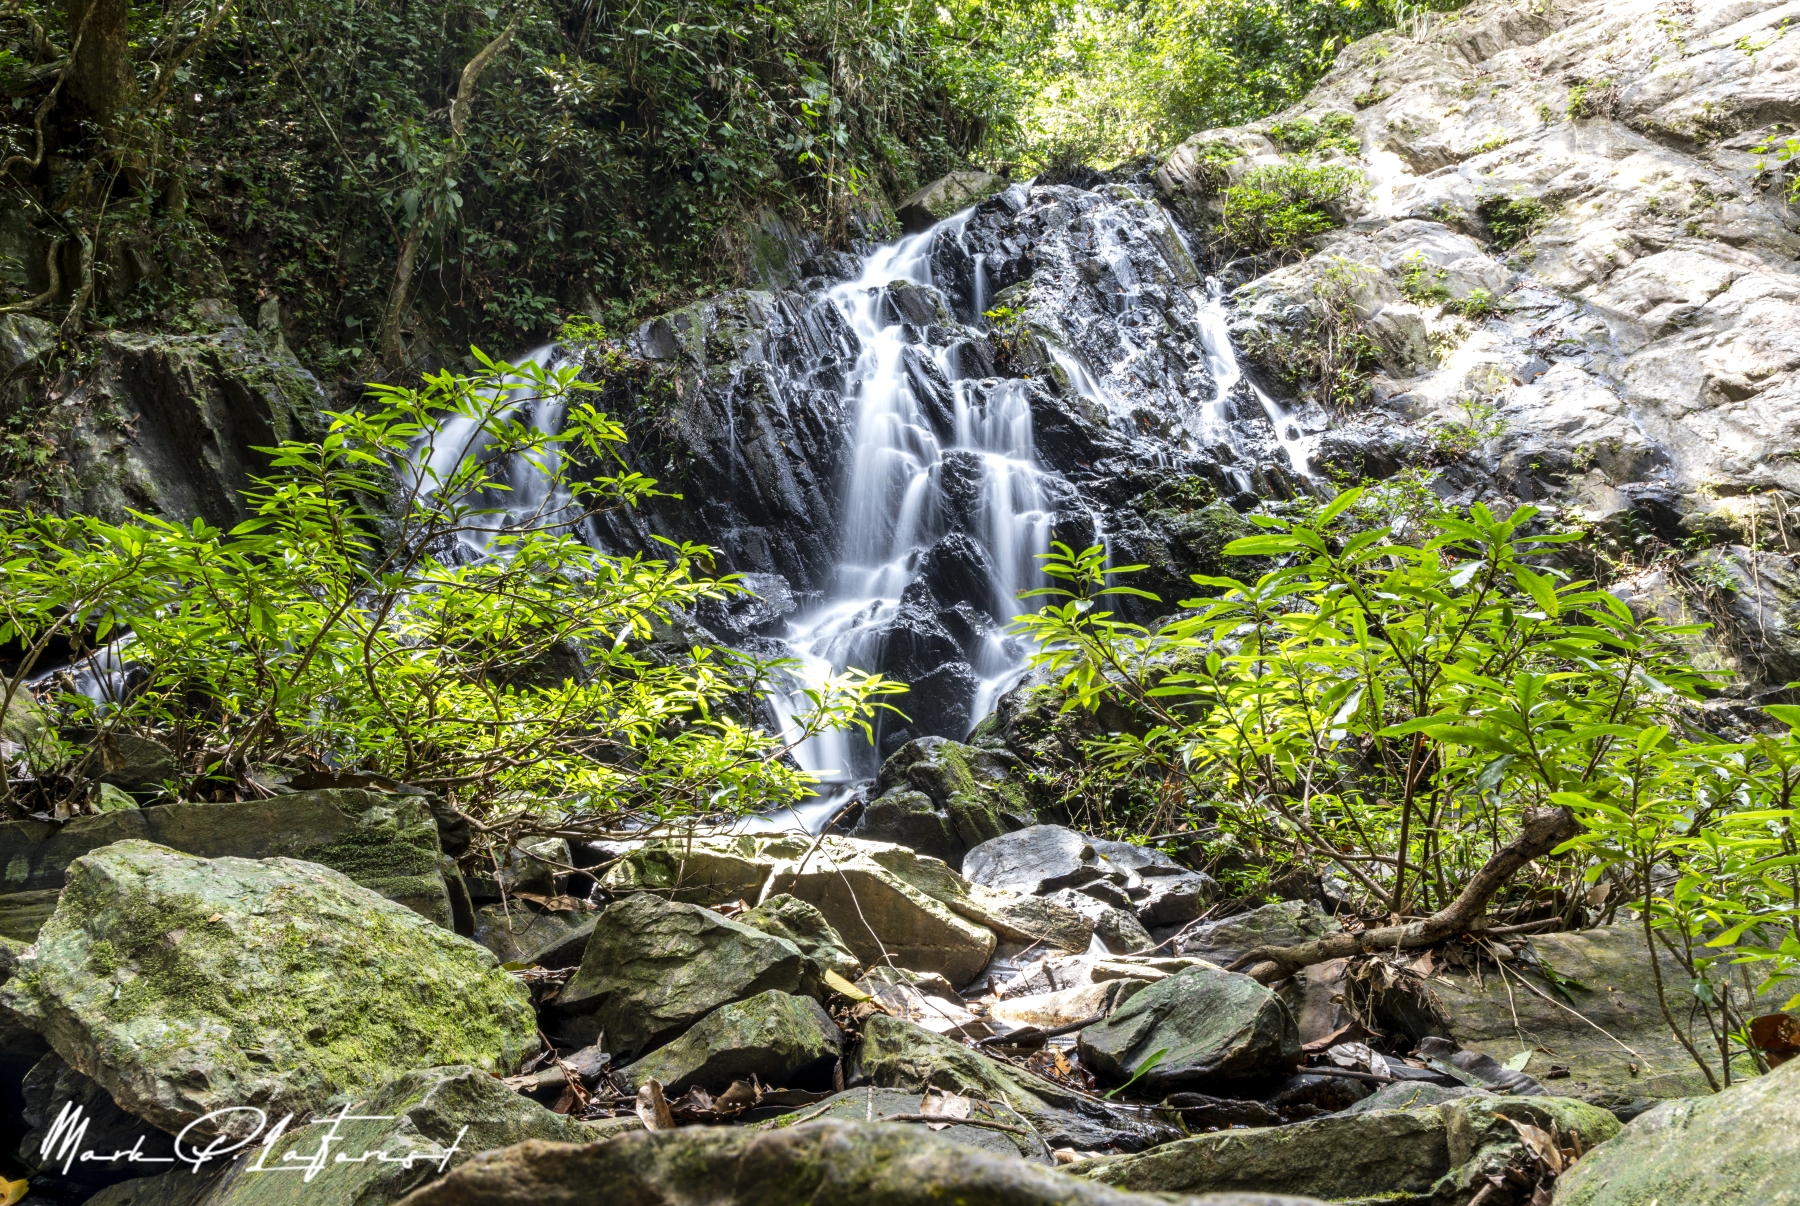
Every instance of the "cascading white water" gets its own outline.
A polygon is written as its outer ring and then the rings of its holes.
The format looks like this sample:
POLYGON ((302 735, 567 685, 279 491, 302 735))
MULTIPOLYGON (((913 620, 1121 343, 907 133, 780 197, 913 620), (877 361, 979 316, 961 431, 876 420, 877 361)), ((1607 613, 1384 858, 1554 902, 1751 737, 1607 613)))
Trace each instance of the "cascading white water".
POLYGON ((1191 295, 1197 306, 1201 340, 1217 385, 1215 399, 1208 409, 1208 419, 1221 433, 1230 431, 1226 410, 1229 393, 1242 380, 1251 389, 1273 429, 1277 440, 1288 456, 1293 472, 1301 479, 1311 478, 1308 444, 1284 407, 1244 376, 1229 335, 1222 288, 1216 278, 1209 277, 1203 289, 1195 289, 1191 295))
MULTIPOLYGON (((567 508, 569 499, 559 490, 554 494, 545 469, 554 469, 559 452, 549 447, 533 458, 512 455, 492 470, 496 485, 467 502, 495 513, 469 521, 457 537, 470 560, 486 555, 497 532, 515 527, 545 523, 567 508)), ((466 458, 484 456, 494 442, 477 419, 453 413, 424 435, 412 450, 406 487, 428 494, 449 478, 466 458)), ((508 418, 521 417, 535 430, 552 436, 562 431, 567 398, 541 395, 523 373, 504 376, 503 414, 508 418)), ((560 345, 551 344, 534 349, 515 363, 519 368, 532 364, 547 374, 572 362, 560 345)))
MULTIPOLYGON (((884 312, 884 290, 892 283, 932 287, 931 252, 938 238, 957 238, 970 215, 967 210, 924 232, 879 249, 866 260, 857 279, 834 287, 827 296, 861 347, 846 388, 855 413, 852 465, 845 481, 842 551, 826 603, 790 623, 789 645, 802 666, 788 690, 775 692, 770 703, 790 733, 807 704, 804 692, 845 667, 871 668, 880 662, 883 621, 892 615, 916 573, 919 556, 944 530, 938 504, 945 452, 958 449, 974 454, 982 468, 977 531, 971 533, 985 549, 992 567, 988 611, 1002 625, 1025 608, 1016 595, 1040 580, 1039 555, 1048 550, 1050 525, 1025 382, 963 379, 951 349, 911 341, 906 324, 884 312), (925 413, 904 365, 907 352, 930 358, 950 383, 954 417, 949 446, 944 445, 925 413)), ((1018 652, 996 628, 970 659, 980 679, 972 715, 981 718, 1022 665, 1018 652)), ((813 738, 795 752, 802 766, 828 783, 859 776, 855 735, 834 733, 813 738)))

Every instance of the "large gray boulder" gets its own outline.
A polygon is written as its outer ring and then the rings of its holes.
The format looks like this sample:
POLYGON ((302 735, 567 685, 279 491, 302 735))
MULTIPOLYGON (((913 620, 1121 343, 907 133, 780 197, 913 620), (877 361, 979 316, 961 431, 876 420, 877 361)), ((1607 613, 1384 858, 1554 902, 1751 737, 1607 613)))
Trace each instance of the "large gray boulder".
POLYGON ((1114 868, 1125 873, 1127 880, 1124 886, 1140 921, 1145 927, 1161 927, 1181 925, 1199 918, 1217 892, 1217 885, 1210 876, 1190 870, 1159 851, 1126 842, 1097 840, 1092 843, 1096 853, 1114 868))
MULTIPOLYGON (((1087 920, 1094 934, 1105 946, 1109 953, 1124 955, 1147 951, 1156 946, 1156 942, 1132 909, 1104 899, 1090 891, 1074 888, 1064 888, 1050 893, 1042 898, 1045 902, 1071 911, 1087 920)), ((1111 886, 1102 880, 1088 886, 1111 886)))
POLYGON ((776 863, 769 881, 771 893, 785 893, 816 906, 864 966, 889 963, 913 971, 942 974, 957 988, 969 982, 984 969, 998 942, 994 932, 951 906, 968 893, 968 884, 943 862, 897 845, 828 837, 813 851, 776 863))
POLYGON ((654 1078, 672 1095, 697 1086, 717 1094, 734 1082, 754 1078, 771 1086, 829 1087, 832 1069, 840 1054, 842 1034, 817 1000, 770 990, 720 1007, 700 1020, 678 1038, 623 1069, 623 1077, 635 1088, 654 1078))
POLYGON ((32 820, 0 823, 0 887, 0 934, 29 942, 53 910, 69 865, 83 854, 125 839, 141 839, 200 857, 291 858, 322 864, 450 929, 454 922, 447 892, 438 827, 426 797, 393 795, 358 789, 323 789, 237 803, 175 803, 73 818, 63 824, 32 820))
POLYGON ((1082 1031, 1078 1043, 1083 1063, 1101 1074, 1121 1079, 1132 1076, 1158 1051, 1167 1052, 1138 1083, 1148 1091, 1200 1081, 1268 1076, 1292 1070, 1300 1058, 1298 1032, 1288 1007, 1270 990, 1246 976, 1202 964, 1153 983, 1127 1000, 1108 1018, 1082 1031))
MULTIPOLYGON (((533 1142, 482 1155, 406 1199, 406 1206, 589 1206, 601 1191, 612 1206, 675 1206, 687 1203, 729 1206, 936 1206, 948 1202, 1010 1206, 1150 1206, 1158 1200, 1082 1182, 1017 1157, 979 1150, 911 1124, 819 1120, 770 1131, 741 1128, 694 1128, 631 1134, 607 1143, 586 1146, 533 1142)), ((1313 1199, 1227 1196, 1178 1200, 1179 1206, 1307 1206, 1313 1199)))
POLYGON ((73 861, 58 908, 0 993, 0 1001, 42 1032, 67 1063, 97 1081, 121 1107, 172 1133, 218 1109, 254 1104, 271 1114, 316 1112, 339 1094, 367 1091, 406 1068, 458 1063, 505 1075, 537 1045, 537 1027, 525 987, 497 968, 492 954, 323 866, 286 859, 199 858, 140 840, 124 840, 73 861))
MULTIPOLYGON (((1374 1003, 1381 1025, 1418 1038, 1436 1034, 1503 1063, 1527 1049, 1534 1051, 1525 1070, 1539 1077, 1554 1064, 1568 1068, 1568 1078, 1546 1082, 1553 1092, 1586 1100, 1629 1115, 1663 1099, 1706 1094, 1706 1080, 1663 1020, 1641 926, 1631 922, 1580 932, 1533 936, 1503 976, 1484 971, 1480 979, 1456 967, 1440 967, 1431 980, 1431 996, 1423 1001, 1404 990, 1378 994, 1374 1003), (1553 973, 1574 999, 1572 1007, 1540 968, 1553 973), (1556 1053, 1552 1056, 1536 1052, 1540 1046, 1556 1053)), ((1665 951, 1656 954, 1670 1003, 1691 999, 1690 980, 1677 961, 1665 951)))
POLYGON ((795 994, 807 992, 814 979, 806 958, 793 943, 692 904, 664 900, 647 893, 635 893, 601 911, 577 971, 554 1002, 563 1038, 586 1045, 604 1034, 606 1050, 622 1061, 664 1044, 722 1005, 772 990, 795 994))
POLYGON ((602 882, 608 890, 621 895, 637 890, 649 891, 673 900, 710 906, 740 899, 757 900, 773 863, 754 838, 747 836, 711 837, 689 841, 672 840, 649 844, 629 852, 606 873, 602 882))
POLYGON ((990 839, 971 849, 963 860, 963 874, 974 883, 1035 895, 1047 894, 1062 888, 1076 888, 1103 879, 1124 880, 1124 876, 1109 865, 1096 851, 1092 840, 1074 830, 1054 825, 1036 825, 990 839))
POLYGON ((1670 1206, 1723 1206, 1754 1202, 1762 1206, 1793 1206, 1800 1201, 1800 1062, 1793 1060, 1762 1076, 1738 1083, 1718 1095, 1665 1102, 1636 1118, 1617 1136, 1594 1151, 1558 1183, 1555 1206, 1638 1206, 1655 1200, 1670 1206))

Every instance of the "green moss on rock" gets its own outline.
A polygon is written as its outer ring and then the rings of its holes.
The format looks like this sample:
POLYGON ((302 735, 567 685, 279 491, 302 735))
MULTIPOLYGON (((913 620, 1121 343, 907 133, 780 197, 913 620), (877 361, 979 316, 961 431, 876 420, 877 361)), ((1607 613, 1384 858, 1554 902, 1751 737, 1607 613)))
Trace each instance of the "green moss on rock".
POLYGON ((122 1106, 171 1132, 224 1105, 255 1104, 267 1110, 315 1111, 341 1093, 368 1090, 405 1068, 456 1063, 507 1073, 536 1043, 536 1024, 525 988, 500 970, 492 954, 323 866, 286 859, 202 859, 136 839, 86 853, 71 864, 63 899, 0 998, 45 1034, 60 1055, 102 1084, 122 1106))

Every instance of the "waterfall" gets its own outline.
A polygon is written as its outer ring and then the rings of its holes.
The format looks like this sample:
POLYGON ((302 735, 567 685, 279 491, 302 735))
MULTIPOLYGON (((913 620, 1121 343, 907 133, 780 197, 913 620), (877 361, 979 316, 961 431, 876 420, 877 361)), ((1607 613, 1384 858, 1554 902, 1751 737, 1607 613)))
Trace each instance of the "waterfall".
MULTIPOLYGON (((807 704, 805 693, 845 667, 869 668, 880 664, 885 621, 893 617, 925 551, 947 531, 939 504, 946 451, 971 453, 981 467, 977 538, 991 567, 985 608, 996 623, 970 659, 980 678, 972 716, 979 720, 1023 667, 1023 651, 999 629, 1027 606, 1016 595, 1040 581, 1039 555, 1049 550, 1050 529, 1025 382, 964 377, 953 348, 920 343, 886 300, 893 284, 934 289, 930 258, 937 239, 958 237, 972 210, 876 251, 865 260, 857 278, 832 288, 826 296, 860 347, 846 386, 854 417, 851 468, 844 480, 842 550, 825 602, 790 622, 787 643, 801 669, 770 702, 789 733, 807 704), (927 358, 950 384, 952 422, 947 444, 929 419, 905 364, 908 353, 927 358)), ((802 766, 828 783, 867 777, 871 755, 853 734, 835 733, 812 738, 795 752, 802 766)))

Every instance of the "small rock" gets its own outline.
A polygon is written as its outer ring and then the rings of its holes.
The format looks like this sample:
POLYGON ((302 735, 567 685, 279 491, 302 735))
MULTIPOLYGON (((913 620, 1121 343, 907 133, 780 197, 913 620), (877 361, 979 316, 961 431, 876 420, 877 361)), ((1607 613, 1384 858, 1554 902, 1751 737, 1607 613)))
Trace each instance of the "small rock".
POLYGON ((1404 1081, 1384 1085, 1371 1094, 1343 1110, 1347 1114, 1364 1113, 1380 1110, 1395 1110, 1418 1109, 1437 1106, 1457 1099, 1482 1095, 1484 1090, 1468 1086, 1443 1086, 1426 1082, 1409 1082, 1404 1081))
POLYGON ((860 964, 838 933, 816 907, 782 892, 736 918, 739 922, 791 942, 823 969, 832 971, 853 981, 860 972, 860 964))
POLYGON ((896 207, 895 213, 907 233, 921 232, 938 222, 1005 189, 1009 184, 1005 178, 977 170, 963 170, 949 173, 918 190, 896 207))
POLYGON ((990 1007, 991 1017, 1013 1027, 1034 1026, 1043 1029, 1051 1029, 1090 1018, 1107 1016, 1132 995, 1146 986, 1147 981, 1135 979, 1116 979, 1053 992, 1004 998, 990 1007))
MULTIPOLYGON (((1106 902, 1094 893, 1084 889, 1062 889, 1049 894, 1043 899, 1068 909, 1087 919, 1092 925, 1094 934, 1105 946, 1108 952, 1116 954, 1132 954, 1153 949, 1157 944, 1131 909, 1106 902)), ((1110 884, 1099 882, 1088 887, 1113 888, 1110 884)), ((1126 906, 1132 903, 1125 897, 1126 906)))
POLYGON ((567 966, 579 960, 580 952, 593 929, 597 914, 589 910, 543 911, 517 899, 507 904, 486 905, 475 911, 475 940, 491 951, 504 963, 518 962, 527 966, 567 966))
POLYGON ((527 989, 497 968, 492 954, 327 868, 290 859, 202 859, 139 840, 126 840, 76 858, 55 912, 0 993, 0 1000, 45 1034, 58 1054, 96 1079, 121 1107, 172 1133, 216 1110, 254 1102, 270 1113, 319 1111, 337 1094, 370 1090, 407 1065, 471 1063, 493 1073, 509 1073, 538 1043, 527 989))
POLYGON ((774 1087, 827 1088, 843 1042, 841 1033, 817 1000, 771 990, 714 1010, 673 1041, 623 1069, 623 1077, 635 1089, 654 1077, 671 1096, 697 1086, 717 1094, 737 1080, 757 1079, 774 1087))
POLYGON ((1246 976, 1207 966, 1192 967, 1149 986, 1122 1004, 1108 1019, 1082 1031, 1078 1044, 1084 1064, 1098 1072, 1121 1080, 1131 1076, 1158 1050, 1167 1052, 1139 1082, 1146 1091, 1211 1079, 1236 1079, 1291 1071, 1301 1055, 1292 1014, 1273 992, 1246 976))
POLYGON ((648 893, 635 893, 600 912, 578 969, 553 1004, 564 1038, 586 1044, 604 1034, 606 1048, 618 1059, 631 1059, 672 1039, 720 1006, 771 990, 799 994, 809 987, 808 960, 794 944, 692 904, 663 900, 648 893))
POLYGON ((863 1040, 846 1072, 847 1083, 899 1088, 922 1094, 928 1087, 981 1099, 1004 1101, 1028 1118, 1039 1135, 1053 1147, 1071 1147, 1081 1150, 1135 1150, 1174 1138, 1178 1133, 1171 1127, 1116 1113, 1090 1095, 1074 1092, 1024 1070, 991 1059, 951 1038, 933 1034, 914 1024, 877 1013, 865 1022, 863 1040))

